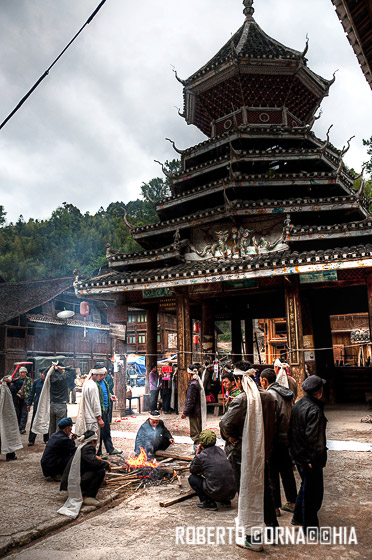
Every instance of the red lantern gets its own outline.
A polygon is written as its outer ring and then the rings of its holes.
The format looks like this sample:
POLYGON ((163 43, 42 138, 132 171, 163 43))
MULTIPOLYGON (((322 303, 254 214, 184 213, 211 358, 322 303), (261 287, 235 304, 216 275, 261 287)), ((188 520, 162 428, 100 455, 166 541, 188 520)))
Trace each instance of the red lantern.
POLYGON ((200 324, 199 322, 195 322, 193 326, 193 329, 194 333, 199 333, 200 331, 200 324))
POLYGON ((199 335, 194 335, 193 340, 195 345, 198 345, 200 343, 200 339, 199 335))
POLYGON ((84 301, 80 303, 80 315, 84 316, 84 317, 88 316, 90 311, 89 304, 88 302, 84 301))

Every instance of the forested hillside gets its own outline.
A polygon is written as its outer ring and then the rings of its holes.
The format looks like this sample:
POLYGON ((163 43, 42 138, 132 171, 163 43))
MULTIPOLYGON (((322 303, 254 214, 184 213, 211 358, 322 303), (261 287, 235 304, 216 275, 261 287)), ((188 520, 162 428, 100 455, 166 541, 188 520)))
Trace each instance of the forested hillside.
MULTIPOLYGON (((105 209, 101 207, 95 214, 83 213, 76 207, 65 202, 53 212, 49 220, 30 219, 26 222, 21 215, 16 223, 6 224, 6 210, 0 204, 0 277, 7 281, 33 280, 66 276, 71 276, 76 267, 82 275, 89 275, 106 264, 106 244, 110 243, 113 248, 131 252, 142 249, 132 238, 130 231, 123 221, 124 208, 132 225, 139 226, 158 221, 153 202, 169 195, 169 179, 154 178, 142 186, 142 198, 127 203, 113 202, 105 209)), ((165 164, 166 171, 172 173, 179 170, 181 162, 174 160, 165 164)), ((363 194, 371 198, 372 182, 367 180, 363 194)), ((365 142, 369 149, 368 155, 372 155, 372 138, 365 142)), ((360 178, 353 185, 357 191, 362 183, 360 178)), ((372 172, 372 157, 367 171, 372 172)))
MULTIPOLYGON (((130 231, 123 221, 124 209, 126 209, 130 223, 139 226, 158 221, 153 204, 145 199, 147 192, 153 202, 169 194, 169 179, 154 178, 142 187, 143 200, 138 199, 125 204, 119 201, 110 204, 106 209, 100 208, 94 215, 89 213, 82 214, 78 208, 66 202, 56 209, 48 220, 30 219, 26 222, 21 215, 16 223, 6 224, 6 209, 0 205, 0 276, 7 281, 33 280, 63 276, 71 276, 76 267, 82 275, 91 273, 106 264, 105 254, 107 242, 113 247, 128 252, 140 249, 139 245, 132 239, 130 231)), ((180 163, 174 160, 165 164, 169 171, 177 171, 180 163)))

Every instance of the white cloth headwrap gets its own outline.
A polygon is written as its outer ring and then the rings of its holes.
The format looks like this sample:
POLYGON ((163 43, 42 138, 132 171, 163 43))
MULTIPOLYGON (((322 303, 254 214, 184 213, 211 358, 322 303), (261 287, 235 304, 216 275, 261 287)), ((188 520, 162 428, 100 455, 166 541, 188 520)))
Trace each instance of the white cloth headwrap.
POLYGON ((49 369, 44 381, 38 404, 37 409, 33 423, 31 428, 33 433, 41 435, 47 434, 49 430, 50 414, 50 378, 55 370, 55 363, 49 369))
POLYGON ((68 486, 67 490, 68 494, 68 498, 62 507, 57 512, 61 514, 75 519, 79 514, 83 501, 81 489, 81 455, 82 447, 92 441, 97 440, 97 434, 95 434, 86 439, 82 436, 76 440, 80 443, 76 450, 72 460, 68 478, 68 486))
POLYGON ((2 454, 12 453, 22 448, 23 447, 19 430, 16 412, 14 406, 12 395, 7 383, 4 380, 1 385, 0 400, 0 429, 1 451, 2 454))
POLYGON ((280 363, 280 366, 277 366, 281 368, 277 375, 276 380, 277 383, 284 387, 289 388, 288 376, 286 370, 286 368, 290 368, 289 364, 285 363, 280 363))
POLYGON ((238 515, 236 519, 237 531, 237 537, 240 533, 242 528, 244 536, 250 535, 252 527, 264 527, 264 478, 265 460, 264 429, 262 407, 260 394, 256 384, 247 373, 242 377, 243 389, 247 396, 247 408, 242 440, 242 452, 241 479, 238 506, 238 515))

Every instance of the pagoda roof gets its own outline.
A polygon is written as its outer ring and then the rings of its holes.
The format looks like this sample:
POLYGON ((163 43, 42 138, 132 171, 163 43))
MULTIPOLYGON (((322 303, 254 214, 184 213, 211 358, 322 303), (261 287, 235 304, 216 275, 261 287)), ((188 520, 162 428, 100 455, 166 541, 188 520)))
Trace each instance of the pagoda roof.
POLYGON ((342 224, 324 225, 291 225, 290 231, 285 240, 288 241, 302 241, 318 239, 346 238, 372 235, 372 219, 371 216, 361 221, 355 221, 342 224))
POLYGON ((75 281, 75 291, 80 295, 113 293, 117 292, 136 291, 157 288, 182 286, 268 276, 278 276, 294 274, 301 274, 316 271, 345 269, 350 268, 364 268, 372 266, 372 244, 360 244, 356 246, 298 252, 299 251, 270 252, 237 259, 232 258, 226 259, 219 258, 182 263, 171 267, 152 268, 147 270, 118 272, 114 271, 87 280, 75 281))
MULTIPOLYGON (((245 22, 227 43, 201 68, 185 81, 185 87, 198 80, 204 75, 212 71, 215 71, 218 66, 228 63, 235 57, 251 59, 258 59, 271 61, 276 60, 296 61, 301 62, 305 65, 307 60, 302 52, 287 47, 265 33, 252 16, 248 16, 245 22)), ((331 82, 321 77, 309 70, 309 72, 315 81, 328 88, 331 82)))

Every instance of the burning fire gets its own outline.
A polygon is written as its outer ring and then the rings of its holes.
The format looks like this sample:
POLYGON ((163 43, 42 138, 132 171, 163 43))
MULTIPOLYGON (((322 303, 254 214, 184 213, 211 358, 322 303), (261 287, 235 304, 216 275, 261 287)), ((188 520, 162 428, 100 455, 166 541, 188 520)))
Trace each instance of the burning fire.
POLYGON ((130 470, 131 469, 135 469, 145 467, 158 468, 159 466, 156 460, 152 458, 149 462, 147 456, 147 455, 144 449, 141 447, 141 451, 139 455, 136 457, 131 459, 127 459, 126 462, 130 470))

